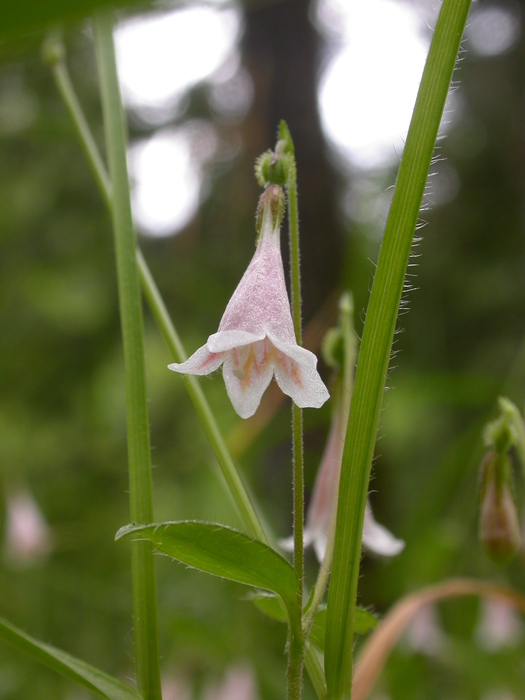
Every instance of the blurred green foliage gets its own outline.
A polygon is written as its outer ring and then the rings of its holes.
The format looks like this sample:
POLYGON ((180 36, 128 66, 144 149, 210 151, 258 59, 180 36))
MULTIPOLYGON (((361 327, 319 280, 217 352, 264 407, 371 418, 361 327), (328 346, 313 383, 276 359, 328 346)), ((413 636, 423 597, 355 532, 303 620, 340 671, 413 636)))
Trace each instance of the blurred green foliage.
MULTIPOLYGON (((133 675, 128 545, 112 541, 117 529, 128 522, 123 373, 110 222, 47 68, 39 60, 40 33, 11 37, 0 51, 0 326, 0 423, 2 516, 10 493, 22 484, 31 491, 52 530, 52 554, 24 567, 2 558, 0 613, 30 633, 125 679, 133 675)), ((370 496, 377 519, 406 541, 405 551, 391 562, 364 558, 359 602, 383 614, 401 595, 450 576, 468 575, 523 588, 523 557, 503 570, 486 559, 477 541, 477 484, 484 423, 495 415, 497 395, 505 393, 522 408, 525 385, 525 282, 523 102, 525 40, 522 36, 511 52, 486 58, 467 51, 460 64, 457 108, 439 152, 458 184, 456 195, 424 212, 414 290, 408 294, 410 312, 402 317, 382 420, 370 496)), ((141 237, 140 243, 188 349, 193 352, 216 327, 223 309, 253 250, 257 186, 251 174, 255 156, 273 144, 277 118, 286 118, 296 141, 304 247, 305 322, 310 320, 330 295, 351 287, 361 328, 382 222, 342 217, 335 198, 345 179, 328 160, 317 122, 314 92, 306 102, 282 86, 295 59, 271 35, 264 44, 282 70, 262 77, 254 59, 264 29, 290 14, 309 42, 315 33, 307 21, 306 4, 285 2, 248 11, 243 58, 252 71, 256 98, 251 111, 241 121, 214 120, 222 145, 234 155, 209 164, 207 194, 194 221, 176 236, 159 239, 141 237), (275 103, 283 110, 274 120, 275 103)), ((281 697, 285 679, 284 627, 262 615, 235 584, 217 581, 158 557, 162 663, 166 677, 185 679, 196 699, 231 666, 248 665, 255 670, 261 700, 281 697)), ((386 666, 376 698, 480 700, 496 689, 519 696, 525 680, 523 623, 513 643, 490 649, 478 640, 485 607, 475 600, 444 603, 437 611, 438 646, 403 641, 386 666)), ((165 369, 171 358, 146 312, 147 364, 153 454, 156 520, 199 518, 240 526, 180 380, 165 369)), ((291 516, 289 412, 284 404, 240 459, 242 470, 279 536, 289 535, 291 516)), ((0 648, 0 700, 80 699, 86 697, 68 682, 4 647, 0 648)), ((100 142, 101 124, 93 51, 86 23, 71 26, 66 35, 70 71, 94 134, 100 142)), ((329 409, 306 413, 306 481, 311 489, 329 423, 329 409)), ((225 435, 238 424, 220 378, 202 382, 225 435)), ((187 109, 173 123, 214 118, 204 84, 190 92, 187 109)), ((382 197, 395 175, 378 174, 376 196, 382 197)), ((153 130, 130 119, 131 141, 153 130)), ((37 3, 52 19, 62 12, 58 3, 37 3)), ((308 575, 312 581, 315 562, 308 554, 308 575)), ((81 14, 93 3, 69 5, 81 14)), ((334 319, 328 312, 322 322, 327 328, 334 319)), ((523 484, 518 478, 517 493, 522 500, 523 484)))

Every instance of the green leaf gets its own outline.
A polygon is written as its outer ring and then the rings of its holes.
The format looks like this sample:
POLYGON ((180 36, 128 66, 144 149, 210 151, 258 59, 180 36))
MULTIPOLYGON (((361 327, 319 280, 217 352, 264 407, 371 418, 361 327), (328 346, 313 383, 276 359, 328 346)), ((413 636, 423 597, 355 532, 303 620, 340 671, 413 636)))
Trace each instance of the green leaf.
MULTIPOLYGON (((93 25, 107 156, 112 193, 111 219, 112 218, 124 363, 129 483, 129 506, 131 518, 136 522, 147 522, 153 519, 151 455, 145 369, 144 326, 142 311, 142 301, 136 252, 137 244, 131 208, 129 176, 127 166, 127 134, 123 107, 120 95, 114 39, 115 18, 113 11, 95 14, 93 25)), ((150 545, 143 541, 132 545, 131 568, 133 595, 133 623, 135 664, 138 688, 147 700, 161 700, 161 687, 155 567, 150 545)))
POLYGON ((0 19, 0 35, 3 39, 12 37, 37 30, 42 30, 49 26, 64 23, 77 22, 103 8, 111 6, 139 4, 140 0, 9 0, 2 0, 0 19))
POLYGON ((259 610, 269 617, 277 621, 285 623, 287 619, 285 612, 284 612, 278 597, 273 594, 261 591, 260 591, 248 597, 253 602, 259 610))
POLYGON ((48 667, 77 682, 86 688, 109 700, 140 700, 140 696, 135 690, 92 666, 52 646, 39 642, 2 618, 0 618, 0 639, 14 648, 27 654, 48 667))
MULTIPOLYGON (((314 619, 311 631, 309 637, 310 641, 322 651, 324 652, 325 645, 326 631, 327 610, 326 606, 322 606, 318 610, 314 619)), ((362 608, 356 607, 355 611, 354 626, 354 633, 359 634, 365 634, 369 631, 377 626, 378 620, 374 614, 367 610, 362 608)))
POLYGON ((359 634, 364 634, 377 627, 379 621, 376 615, 375 615, 370 611, 356 606, 354 621, 354 631, 359 634))
MULTIPOLYGON (((251 600, 262 613, 275 620, 281 622, 286 622, 287 620, 278 598, 273 594, 260 591, 249 596, 249 600, 251 600)), ((309 637, 310 641, 322 651, 324 651, 326 627, 326 614, 327 610, 325 605, 319 607, 315 617, 309 637)), ((378 618, 370 611, 356 606, 354 624, 354 633, 362 635, 377 627, 378 623, 378 618)))
POLYGON ((280 596, 290 614, 294 616, 297 577, 292 565, 278 553, 267 545, 237 530, 218 524, 193 521, 181 521, 142 526, 130 525, 121 529, 116 535, 116 539, 126 536, 133 535, 150 540, 160 551, 189 566, 211 574, 257 588, 268 590, 280 596))

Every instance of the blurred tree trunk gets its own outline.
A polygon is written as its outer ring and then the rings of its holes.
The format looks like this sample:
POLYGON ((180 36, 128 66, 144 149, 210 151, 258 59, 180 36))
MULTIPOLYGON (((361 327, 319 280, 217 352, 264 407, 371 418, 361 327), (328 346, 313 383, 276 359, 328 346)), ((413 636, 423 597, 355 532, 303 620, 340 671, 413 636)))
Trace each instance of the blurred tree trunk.
MULTIPOLYGON (((299 210, 300 215, 303 287, 303 314, 305 322, 321 307, 338 283, 343 246, 341 232, 336 224, 335 209, 336 175, 328 161, 317 108, 316 78, 319 62, 320 39, 309 18, 309 2, 289 0, 266 5, 246 12, 246 32, 244 38, 244 59, 254 81, 255 100, 245 125, 246 146, 252 159, 275 144, 275 136, 280 119, 285 119, 289 125, 295 145, 298 170, 299 210)), ((288 257, 288 252, 283 245, 283 253, 288 257)))

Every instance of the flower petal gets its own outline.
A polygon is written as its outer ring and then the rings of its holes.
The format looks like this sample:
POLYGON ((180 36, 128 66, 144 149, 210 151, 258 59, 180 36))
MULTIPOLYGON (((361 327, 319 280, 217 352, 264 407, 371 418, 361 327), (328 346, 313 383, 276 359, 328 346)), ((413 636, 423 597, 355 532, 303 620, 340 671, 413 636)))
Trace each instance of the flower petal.
POLYGON ((234 348, 244 346, 265 339, 265 332, 256 333, 240 330, 227 330, 218 332, 209 336, 206 345, 210 352, 215 353, 220 353, 228 351, 234 348))
MULTIPOLYGON (((320 563, 322 563, 325 557, 328 541, 328 536, 320 530, 315 531, 308 528, 304 529, 303 542, 304 549, 313 543, 313 547, 317 558, 320 563)), ((278 540, 278 544, 283 550, 293 552, 295 542, 293 534, 292 536, 278 540)))
POLYGON ((368 502, 366 506, 363 533, 363 545, 368 551, 385 556, 394 556, 400 553, 403 549, 405 545, 404 541, 396 538, 383 526, 375 521, 372 510, 368 502))
MULTIPOLYGON (((286 538, 281 538, 278 540, 278 544, 283 550, 293 552, 295 543, 294 534, 286 538)), ((317 533, 313 531, 306 528, 303 534, 303 547, 305 548, 309 546, 315 539, 317 537, 317 533)))
POLYGON ((237 413, 243 418, 247 418, 253 415, 258 407, 264 392, 272 379, 273 371, 273 365, 271 361, 269 342, 261 341, 239 348, 235 348, 226 353, 224 362, 223 375, 228 395, 237 413))
POLYGON ((319 531, 316 535, 313 541, 313 547, 317 558, 320 563, 323 562, 325 557, 328 543, 328 536, 323 531, 319 531))
POLYGON ((189 359, 182 363, 173 363, 167 366, 170 370, 185 374, 205 375, 210 373, 219 368, 224 359, 223 353, 211 353, 205 344, 195 352, 189 359))
POLYGON ((329 393, 316 369, 317 363, 317 358, 312 352, 296 345, 281 342, 272 335, 267 336, 278 351, 274 359, 274 370, 276 381, 283 392, 292 398, 297 405, 302 408, 310 407, 317 408, 321 407, 329 397, 329 393))
POLYGON ((272 215, 269 207, 265 207, 261 231, 256 251, 247 269, 227 305, 219 326, 219 332, 228 331, 244 331, 250 333, 263 333, 262 337, 269 331, 277 335, 283 342, 294 343, 295 337, 284 273, 280 247, 280 231, 273 228, 272 215))

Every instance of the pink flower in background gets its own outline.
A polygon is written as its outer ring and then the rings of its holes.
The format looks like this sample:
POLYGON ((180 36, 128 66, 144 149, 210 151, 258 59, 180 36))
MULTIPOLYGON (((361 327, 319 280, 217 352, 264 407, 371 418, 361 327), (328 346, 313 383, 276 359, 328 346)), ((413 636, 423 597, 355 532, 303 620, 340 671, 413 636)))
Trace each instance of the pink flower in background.
POLYGON ((222 682, 218 685, 211 685, 206 688, 203 696, 203 700, 256 700, 259 696, 256 687, 255 675, 251 669, 247 667, 239 667, 231 666, 228 670, 222 682))
MULTIPOLYGON (((344 433, 346 426, 346 421, 342 410, 336 410, 336 414, 333 420, 328 440, 314 486, 312 498, 308 511, 304 536, 305 547, 312 543, 319 561, 324 559, 333 515, 336 508, 340 473, 344 444, 344 433)), ((385 556, 395 556, 404 548, 404 542, 395 538, 387 529, 375 521, 370 505, 367 501, 363 529, 363 547, 373 553, 385 556)))
POLYGON ((5 556, 12 563, 21 565, 30 564, 49 554, 52 548, 51 533, 47 522, 30 492, 24 487, 13 491, 7 495, 6 512, 5 556))
POLYGON ((254 256, 226 308, 217 332, 209 337, 207 343, 199 349, 186 362, 169 364, 169 369, 185 374, 206 375, 223 365, 223 375, 228 395, 237 413, 243 418, 251 417, 258 407, 263 394, 274 376, 280 388, 299 406, 319 408, 330 396, 317 371, 317 358, 313 353, 297 345, 286 287, 280 247, 280 215, 275 215, 276 206, 281 206, 282 190, 274 185, 265 192, 260 236, 254 256))
MULTIPOLYGON (((203 691, 198 696, 203 700, 258 700, 259 696, 255 672, 248 666, 230 666, 220 681, 210 681, 204 685, 203 691)), ((170 674, 162 678, 162 699, 167 700, 189 700, 195 696, 188 679, 182 675, 176 675, 170 674)))
POLYGON ((523 625, 517 610, 511 605, 505 602, 497 600, 486 599, 481 602, 481 619, 475 631, 475 638, 479 645, 488 651, 494 652, 504 648, 517 646, 523 638, 523 625))
POLYGON ((429 603, 421 607, 413 617, 406 629, 405 638, 411 648, 415 651, 426 654, 429 656, 436 656, 446 648, 448 640, 446 634, 443 629, 439 618, 437 606, 429 603))
MULTIPOLYGON (((313 544, 318 560, 322 562, 325 555, 334 512, 336 508, 347 418, 343 406, 343 400, 339 397, 332 422, 328 439, 317 475, 310 504, 308 510, 304 535, 304 547, 313 544)), ((375 521, 369 502, 366 503, 362 542, 365 549, 376 554, 386 556, 394 556, 401 552, 404 547, 404 542, 396 538, 384 527, 375 521)), ((293 537, 280 541, 284 549, 293 550, 294 543, 293 537)))

